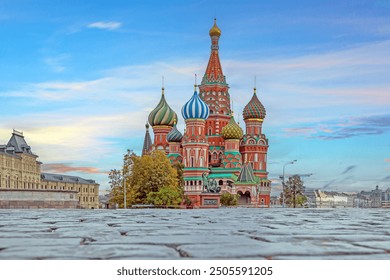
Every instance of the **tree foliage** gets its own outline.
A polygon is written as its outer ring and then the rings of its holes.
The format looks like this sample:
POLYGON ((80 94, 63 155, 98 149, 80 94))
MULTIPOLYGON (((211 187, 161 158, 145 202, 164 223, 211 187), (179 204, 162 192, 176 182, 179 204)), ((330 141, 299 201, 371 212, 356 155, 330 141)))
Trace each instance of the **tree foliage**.
POLYGON ((177 172, 175 168, 174 169, 163 151, 155 151, 150 154, 141 157, 135 156, 132 157, 133 162, 132 173, 129 177, 129 180, 126 185, 132 194, 133 195, 131 203, 147 203, 147 195, 152 192, 157 192, 162 188, 169 187, 178 189, 179 186, 177 172))
POLYGON ((112 204, 119 204, 117 205, 123 204, 124 198, 124 196, 122 184, 122 173, 121 171, 116 169, 112 169, 108 175, 109 179, 110 188, 111 188, 109 196, 109 203, 112 204))
POLYGON ((233 194, 226 192, 227 193, 223 193, 220 197, 220 201, 223 206, 236 206, 238 204, 238 200, 240 195, 238 194, 233 194))
POLYGON ((183 193, 180 188, 179 190, 177 187, 162 187, 156 192, 152 192, 148 193, 147 198, 147 202, 157 206, 175 206, 180 205, 183 200, 183 193))
POLYGON ((124 193, 123 182, 126 187, 126 205, 152 203, 158 205, 176 205, 181 202, 183 195, 183 191, 180 182, 182 179, 182 167, 179 165, 173 167, 163 151, 153 151, 150 155, 138 156, 130 150, 124 155, 123 170, 111 170, 109 175, 111 188, 111 203, 118 203, 120 207, 123 207, 124 193), (125 182, 122 181, 124 176, 125 182), (180 202, 178 202, 180 195, 180 202))
POLYGON ((302 207, 303 205, 307 200, 306 196, 304 194, 305 189, 303 183, 300 176, 299 175, 295 175, 291 177, 290 176, 287 182, 285 184, 284 190, 281 194, 281 200, 285 195, 285 204, 289 207, 291 207, 296 208, 297 206, 302 207))

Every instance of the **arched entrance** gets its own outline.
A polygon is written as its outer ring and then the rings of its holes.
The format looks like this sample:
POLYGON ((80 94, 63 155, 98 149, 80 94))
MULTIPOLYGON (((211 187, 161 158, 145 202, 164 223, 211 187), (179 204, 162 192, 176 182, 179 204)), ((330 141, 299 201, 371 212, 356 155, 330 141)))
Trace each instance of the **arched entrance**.
POLYGON ((238 200, 238 204, 241 205, 246 205, 251 204, 251 196, 249 191, 247 191, 244 193, 241 192, 243 191, 239 191, 236 193, 240 195, 240 196, 238 200))

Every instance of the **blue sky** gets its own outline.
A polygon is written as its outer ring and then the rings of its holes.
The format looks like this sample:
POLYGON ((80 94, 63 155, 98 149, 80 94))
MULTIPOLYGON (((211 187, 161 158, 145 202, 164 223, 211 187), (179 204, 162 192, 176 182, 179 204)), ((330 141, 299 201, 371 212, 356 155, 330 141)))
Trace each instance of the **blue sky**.
MULTIPOLYGON (((220 42, 220 56, 224 73, 230 86, 236 119, 241 119, 242 110, 252 95, 255 75, 257 82, 258 96, 268 111, 263 128, 269 140, 268 172, 276 194, 280 189, 280 175, 286 162, 296 159, 296 164, 286 166, 286 174, 314 174, 305 178, 306 186, 328 190, 353 191, 372 189, 377 185, 384 189, 390 185, 390 0, 354 1, 84 1, 30 1, 0 0, 0 143, 7 143, 13 128, 23 131, 26 139, 44 164, 43 169, 48 172, 65 172, 97 180, 103 189, 108 187, 107 171, 120 167, 123 155, 128 148, 140 153, 144 135, 144 127, 148 114, 158 103, 161 93, 161 76, 165 77, 165 92, 168 103, 179 114, 182 106, 192 95, 195 73, 202 77, 208 61, 210 50, 209 30, 215 16, 222 31, 220 42)), ((183 130, 183 119, 179 118, 178 128, 183 130)))

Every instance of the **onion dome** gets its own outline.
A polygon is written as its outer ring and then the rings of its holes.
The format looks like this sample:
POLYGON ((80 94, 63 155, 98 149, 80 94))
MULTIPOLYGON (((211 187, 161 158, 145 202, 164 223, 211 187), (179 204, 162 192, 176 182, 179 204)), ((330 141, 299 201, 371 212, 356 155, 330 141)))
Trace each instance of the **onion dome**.
POLYGON ((162 95, 160 100, 157 106, 149 115, 148 120, 151 126, 163 125, 172 126, 173 126, 175 118, 176 119, 177 119, 177 115, 170 107, 167 103, 165 99, 164 92, 164 87, 162 90, 162 95))
POLYGON ((200 98, 196 90, 195 90, 193 95, 189 101, 182 107, 182 115, 185 120, 190 119, 207 119, 209 116, 209 108, 207 104, 200 98))
POLYGON ((232 113, 230 120, 230 121, 222 130, 222 137, 225 139, 241 139, 243 135, 243 131, 241 127, 236 123, 232 113))
POLYGON ((216 19, 214 19, 214 24, 212 28, 210 29, 209 33, 210 37, 215 36, 216 36, 220 37, 221 35, 221 31, 216 24, 216 19))
POLYGON ((254 88, 254 93, 252 98, 249 102, 245 107, 243 111, 243 118, 246 119, 256 118, 257 119, 264 119, 266 115, 266 111, 263 105, 259 100, 256 94, 256 88, 254 88))
POLYGON ((183 136, 180 131, 179 132, 176 126, 176 121, 174 121, 174 124, 172 129, 167 135, 167 141, 170 142, 181 142, 183 136))

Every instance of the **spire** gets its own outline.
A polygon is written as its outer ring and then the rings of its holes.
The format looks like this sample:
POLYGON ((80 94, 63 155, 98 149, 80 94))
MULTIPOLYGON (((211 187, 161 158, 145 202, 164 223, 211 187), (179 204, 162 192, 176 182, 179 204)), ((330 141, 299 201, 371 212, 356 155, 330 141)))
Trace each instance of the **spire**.
POLYGON ((164 95, 164 76, 162 76, 162 95, 164 95))
POLYGON ((225 78, 223 74, 221 65, 219 57, 219 46, 218 44, 221 33, 221 31, 216 24, 216 19, 214 19, 214 24, 209 33, 211 38, 212 43, 211 48, 211 52, 210 56, 205 75, 204 76, 202 82, 202 84, 207 83, 219 83, 226 84, 225 78))
POLYGON ((254 78, 254 95, 256 95, 256 75, 254 78))
POLYGON ((147 122, 145 126, 146 129, 144 141, 142 152, 142 156, 148 154, 151 148, 152 144, 151 138, 149 132, 149 125, 147 122))

